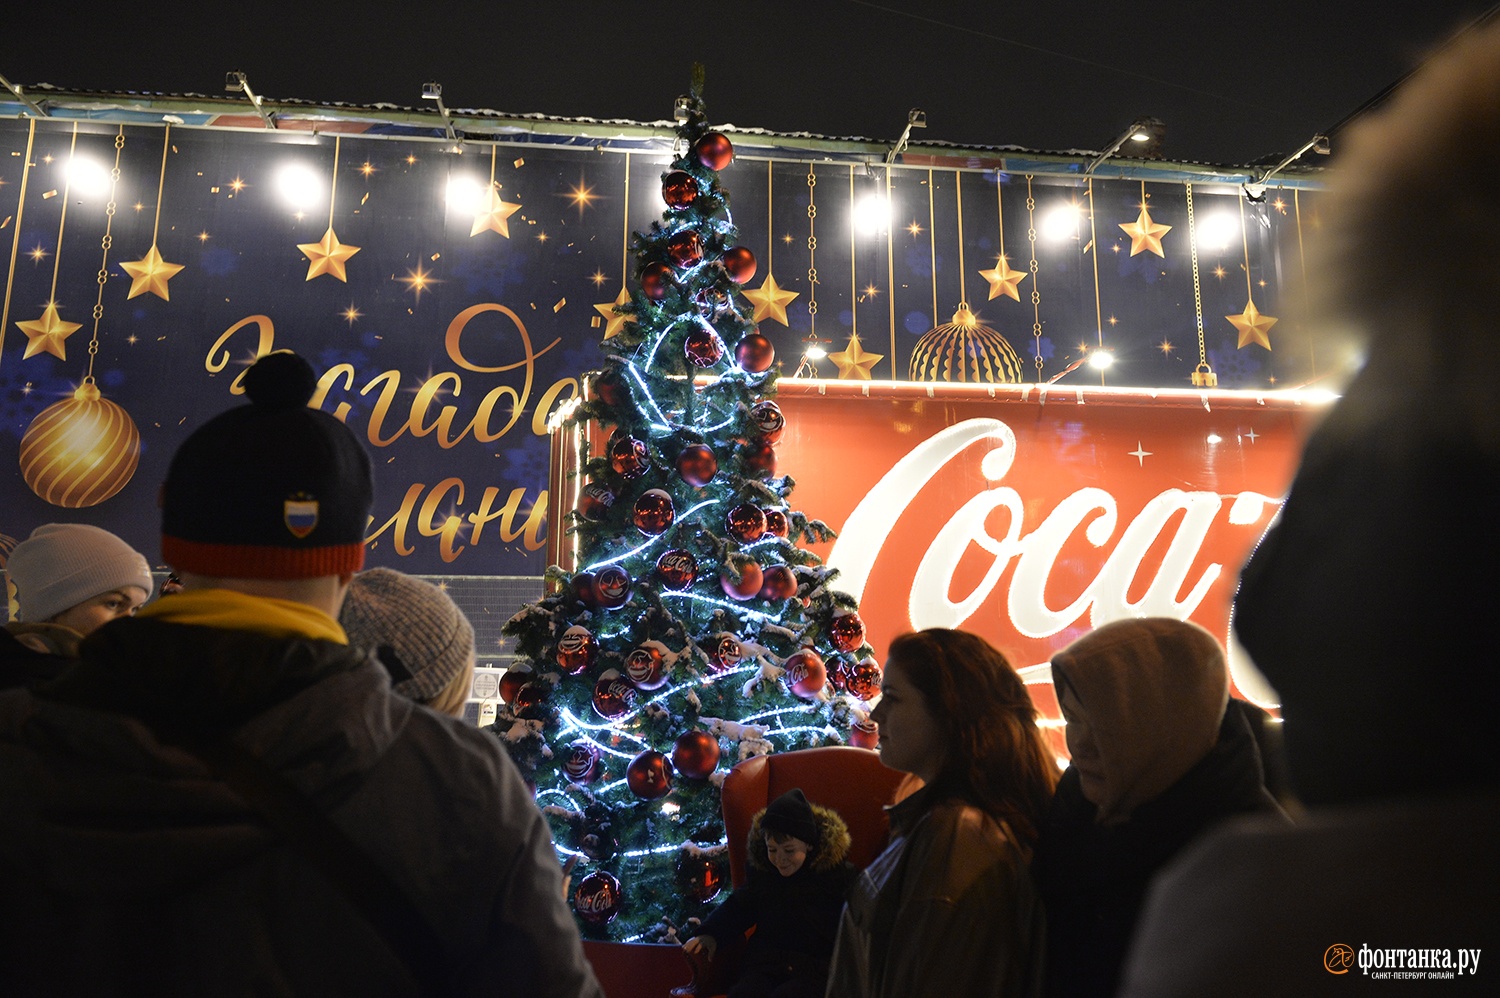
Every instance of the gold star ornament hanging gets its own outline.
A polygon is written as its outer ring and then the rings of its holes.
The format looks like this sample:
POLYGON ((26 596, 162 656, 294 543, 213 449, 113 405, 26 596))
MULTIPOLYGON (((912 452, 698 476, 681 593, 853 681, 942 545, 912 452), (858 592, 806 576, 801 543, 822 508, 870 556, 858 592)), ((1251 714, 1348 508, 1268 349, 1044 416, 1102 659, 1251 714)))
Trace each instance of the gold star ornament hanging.
POLYGON ((1279 319, 1261 314, 1252 300, 1247 300, 1247 306, 1242 314, 1225 317, 1238 331, 1238 349, 1253 343, 1271 351, 1268 335, 1269 330, 1279 319))
POLYGON ((162 257, 154 242, 147 254, 140 260, 122 263, 121 267, 133 279, 127 300, 149 292, 164 300, 169 300, 168 281, 178 273, 184 269, 184 265, 167 262, 162 257))
POLYGON ((360 247, 344 244, 339 241, 331 225, 318 243, 298 244, 298 249, 309 259, 309 268, 306 280, 311 281, 321 275, 328 274, 347 284, 347 278, 345 264, 354 255, 360 251, 360 247))
POLYGON ((999 256, 995 269, 978 272, 989 284, 988 298, 991 300, 1003 294, 1017 301, 1020 300, 1018 284, 1028 276, 1026 272, 1011 269, 1005 256, 999 256))
POLYGON ((41 352, 49 353, 61 360, 66 360, 65 340, 80 328, 81 324, 61 320, 56 302, 49 302, 40 319, 18 322, 17 326, 29 337, 22 359, 29 358, 41 352))
POLYGON ((839 367, 839 379, 872 380, 871 368, 882 359, 884 355, 868 353, 864 351, 857 335, 851 335, 848 345, 845 350, 827 355, 839 367))
POLYGON ((1119 223, 1119 227, 1132 239, 1130 256, 1134 256, 1144 251, 1148 251, 1164 259, 1162 237, 1174 227, 1153 222, 1146 207, 1142 204, 1137 220, 1132 223, 1119 223))
POLYGON ((593 308, 607 320, 603 339, 607 340, 619 334, 626 323, 637 321, 633 316, 626 314, 620 314, 615 311, 616 306, 624 305, 630 301, 630 297, 623 287, 616 299, 610 303, 594 304, 593 308))
POLYGON ((753 321, 757 323, 768 317, 784 326, 789 326, 787 317, 786 306, 800 295, 795 292, 786 291, 779 287, 772 275, 768 273, 760 289, 743 291, 742 295, 754 305, 753 321))
POLYGON ((498 185, 491 184, 483 208, 475 216, 470 234, 471 238, 485 231, 494 231, 509 239, 508 218, 521 208, 521 204, 504 201, 499 194, 498 185))

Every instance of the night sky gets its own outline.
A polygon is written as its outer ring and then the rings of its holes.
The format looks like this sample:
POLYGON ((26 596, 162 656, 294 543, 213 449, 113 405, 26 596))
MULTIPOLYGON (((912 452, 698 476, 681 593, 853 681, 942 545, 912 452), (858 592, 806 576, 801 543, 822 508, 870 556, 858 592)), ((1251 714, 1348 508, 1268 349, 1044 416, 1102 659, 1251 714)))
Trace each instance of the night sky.
POLYGON ((921 0, 824 0, 718 5, 558 0, 546 4, 440 3, 393 8, 371 4, 162 4, 64 25, 41 3, 8 14, 0 48, 0 75, 25 86, 222 95, 224 72, 240 69, 263 98, 418 106, 423 82, 440 82, 449 109, 482 108, 504 112, 653 121, 669 118, 673 98, 686 90, 693 62, 707 66, 705 98, 711 119, 744 127, 894 141, 912 107, 924 108, 930 125, 915 140, 1050 150, 1103 148, 1137 116, 1154 115, 1166 124, 1164 157, 1226 165, 1276 160, 1337 123, 1405 74, 1460 27, 1497 8, 1491 0, 1430 0, 1424 3, 1312 4, 1302 0, 1273 0, 1256 4, 1104 4, 1065 0, 1032 6, 921 0))

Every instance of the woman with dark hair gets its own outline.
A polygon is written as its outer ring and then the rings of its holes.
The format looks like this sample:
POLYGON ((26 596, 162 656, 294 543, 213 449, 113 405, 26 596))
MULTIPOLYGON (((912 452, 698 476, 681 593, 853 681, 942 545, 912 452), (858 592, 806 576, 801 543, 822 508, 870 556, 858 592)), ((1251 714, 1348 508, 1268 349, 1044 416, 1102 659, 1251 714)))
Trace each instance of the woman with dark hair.
POLYGON ((828 989, 828 998, 890 998, 931 995, 995 998, 1039 994, 1043 913, 1028 868, 1039 823, 1056 782, 1057 768, 1036 725, 1037 713, 1018 675, 1002 653, 976 635, 950 629, 930 629, 897 637, 889 647, 880 700, 872 716, 880 728, 880 753, 885 764, 916 776, 922 787, 890 808, 891 844, 858 878, 844 913, 828 989))

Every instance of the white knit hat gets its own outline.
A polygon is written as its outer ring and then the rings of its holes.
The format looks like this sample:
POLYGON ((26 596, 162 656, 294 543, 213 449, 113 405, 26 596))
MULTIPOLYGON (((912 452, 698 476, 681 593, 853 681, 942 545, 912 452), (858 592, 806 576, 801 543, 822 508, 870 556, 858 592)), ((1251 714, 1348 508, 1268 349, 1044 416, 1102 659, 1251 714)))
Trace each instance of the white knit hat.
POLYGON ((129 586, 141 588, 149 598, 155 586, 147 559, 111 532, 90 525, 55 523, 37 527, 30 536, 15 547, 4 567, 16 587, 20 621, 31 623, 43 622, 98 595, 129 586))
POLYGON ((390 648, 411 675, 392 686, 397 694, 424 703, 441 693, 472 660, 475 640, 472 625, 445 591, 430 583, 388 568, 374 568, 354 575, 339 616, 351 645, 374 649, 390 648))

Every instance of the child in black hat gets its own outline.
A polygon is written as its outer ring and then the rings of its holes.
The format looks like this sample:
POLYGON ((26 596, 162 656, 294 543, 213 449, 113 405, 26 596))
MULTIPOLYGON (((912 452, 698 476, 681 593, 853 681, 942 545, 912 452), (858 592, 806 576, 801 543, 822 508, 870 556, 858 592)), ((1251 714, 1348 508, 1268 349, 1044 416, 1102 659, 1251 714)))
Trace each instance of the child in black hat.
POLYGON ((748 880, 708 917, 698 935, 683 945, 686 952, 712 958, 720 940, 741 937, 752 927, 756 928, 746 947, 739 977, 728 992, 729 998, 822 998, 845 895, 856 872, 847 859, 851 839, 845 821, 832 809, 809 803, 801 789, 790 790, 773 801, 752 820, 747 846, 748 880))

